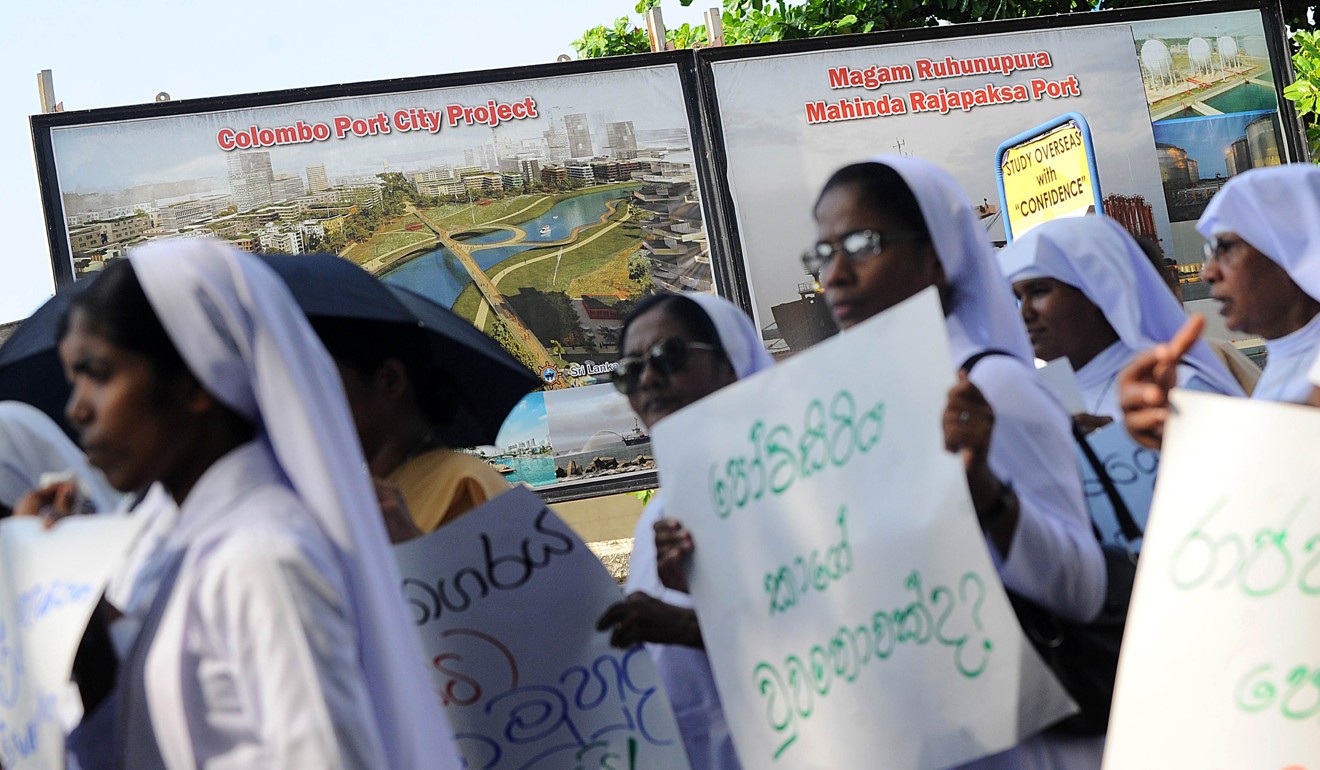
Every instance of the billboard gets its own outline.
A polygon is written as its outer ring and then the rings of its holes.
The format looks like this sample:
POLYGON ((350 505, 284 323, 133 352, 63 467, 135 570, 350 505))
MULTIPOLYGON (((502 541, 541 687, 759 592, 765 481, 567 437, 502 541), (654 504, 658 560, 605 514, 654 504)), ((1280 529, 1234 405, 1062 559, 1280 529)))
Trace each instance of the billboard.
POLYGON ((685 69, 671 56, 645 59, 645 66, 544 67, 510 73, 487 73, 485 82, 408 81, 356 86, 353 94, 297 92, 35 118, 38 125, 48 120, 43 168, 57 274, 74 279, 93 274, 137 243, 168 237, 222 238, 248 250, 269 253, 334 252, 383 279, 428 296, 491 335, 542 378, 545 391, 531 396, 494 446, 479 449, 508 479, 543 487, 651 471, 649 437, 632 420, 626 402, 606 383, 617 354, 617 331, 632 305, 655 290, 714 291, 685 69), (548 416, 548 430, 533 431, 528 415, 548 416))
MULTIPOLYGON (((1277 163, 1291 158, 1273 94, 1280 73, 1271 61, 1261 8, 1212 13, 1182 7, 1145 8, 1140 14, 1090 14, 989 25, 963 25, 815 42, 707 51, 704 72, 712 79, 722 160, 727 173, 733 228, 750 307, 773 352, 793 353, 819 340, 823 301, 813 277, 804 272, 796 255, 816 240, 813 211, 816 195, 835 169, 879 154, 917 155, 943 166, 960 182, 992 241, 1004 243, 1009 235, 998 187, 998 147, 1066 114, 1075 114, 1091 129, 1093 166, 1078 152, 1078 164, 1103 194, 1102 208, 1136 234, 1154 238, 1169 255, 1187 264, 1200 262, 1200 241, 1191 242, 1182 228, 1179 201, 1171 178, 1160 123, 1176 120, 1172 105, 1190 100, 1190 109, 1212 121, 1238 103, 1255 109, 1268 101, 1269 115, 1251 115, 1261 163, 1277 163), (1160 40, 1169 60, 1160 68, 1145 54, 1150 40, 1160 40), (1206 52, 1191 39, 1217 41, 1206 52)), ((1053 187, 1066 173, 1056 168, 1030 185, 1053 187)), ((1197 178, 1197 184, 1223 184, 1219 181, 1197 178)))

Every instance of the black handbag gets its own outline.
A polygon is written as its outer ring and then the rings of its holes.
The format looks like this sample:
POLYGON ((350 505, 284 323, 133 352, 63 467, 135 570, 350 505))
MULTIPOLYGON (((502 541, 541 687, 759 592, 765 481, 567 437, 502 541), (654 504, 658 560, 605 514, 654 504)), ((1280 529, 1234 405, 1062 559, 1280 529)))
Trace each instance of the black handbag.
MULTIPOLYGON (((1070 735, 1103 735, 1107 730, 1116 678, 1119 655, 1135 577, 1137 556, 1121 546, 1102 544, 1107 579, 1104 602, 1098 616, 1088 622, 1078 622, 1065 619, 1010 591, 1009 597, 1024 631, 1036 650, 1080 708, 1078 713, 1055 724, 1051 730, 1070 735)), ((1125 536, 1131 542, 1141 537, 1141 531, 1096 454, 1076 426, 1073 435, 1103 487, 1125 536)), ((1099 542, 1100 534, 1093 524, 1093 532, 1099 542)))
MULTIPOLYGON (((1009 589, 1008 596, 1026 636, 1080 709, 1078 713, 1053 725, 1049 730, 1070 735, 1103 735, 1107 730, 1117 672, 1118 658, 1136 572, 1136 555, 1122 547, 1102 544, 1100 533, 1093 523, 1092 530, 1103 551, 1107 578, 1104 602, 1098 616, 1086 623, 1065 619, 1009 589)), ((1080 430, 1074 425, 1073 434, 1083 454, 1097 475, 1125 537, 1131 542, 1141 537, 1142 532, 1102 463, 1080 430)), ((967 371, 984 356, 1001 353, 993 350, 975 354, 961 367, 967 371)))

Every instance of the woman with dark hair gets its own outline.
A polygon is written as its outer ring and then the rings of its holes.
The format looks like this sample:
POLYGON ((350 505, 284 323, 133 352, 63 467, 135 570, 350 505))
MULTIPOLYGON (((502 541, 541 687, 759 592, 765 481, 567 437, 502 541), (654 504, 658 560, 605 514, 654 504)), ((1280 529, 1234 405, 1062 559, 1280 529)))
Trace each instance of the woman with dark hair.
MULTIPOLYGON (((678 557, 657 563, 656 539, 675 536, 676 525, 665 518, 663 489, 650 501, 637 525, 627 584, 628 598, 605 611, 597 627, 612 629, 611 643, 624 648, 646 642, 669 697, 693 770, 732 770, 739 767, 701 638, 700 630, 678 557)), ((619 334, 621 357, 613 374, 615 386, 627 397, 635 413, 648 429, 665 417, 730 384, 773 364, 747 314, 727 301, 707 294, 661 294, 647 298, 630 315, 619 334)))
MULTIPOLYGON (((1170 339, 1187 319, 1184 312, 1137 242, 1116 222, 1102 215, 1058 219, 1038 225, 997 253, 998 263, 1019 301, 1021 315, 1036 356, 1047 361, 1065 356, 1071 363, 1089 415, 1108 421, 1122 418, 1117 389, 1117 376, 1138 352, 1170 339)), ((1178 376, 1180 387, 1235 396, 1244 395, 1241 387, 1204 342, 1199 343, 1183 357, 1178 376)))
POLYGON ((311 325, 336 363, 370 473, 377 481, 384 508, 396 488, 406 503, 406 511, 386 510, 387 530, 395 543, 432 531, 511 487, 491 465, 472 455, 445 446, 442 430, 453 420, 458 401, 455 389, 442 374, 425 365, 426 345, 422 330, 390 323, 356 319, 315 319, 311 325))
MULTIPOLYGON (((975 511, 1004 585, 1012 592, 1066 619, 1085 622, 1097 616, 1104 599, 1106 576, 1102 552, 1090 529, 1066 414, 1034 374, 1031 349, 1007 287, 994 265, 988 239, 969 202, 949 175, 929 162, 912 158, 886 157, 841 168, 825 184, 814 209, 819 241, 803 257, 807 271, 818 276, 833 316, 843 332, 928 288, 936 287, 945 311, 945 326, 955 362, 960 364, 959 381, 950 392, 942 423, 947 449, 961 454, 975 511)), ((1004 752, 970 764, 978 768, 1099 768, 1103 743, 1100 737, 1075 738, 1046 732, 1004 752)))
POLYGON ((113 694, 69 737, 71 766, 151 768, 457 768, 457 752, 422 662, 420 646, 397 595, 398 577, 336 371, 280 280, 259 261, 218 242, 178 241, 149 245, 111 267, 71 306, 58 348, 74 390, 66 411, 93 463, 123 492, 159 484, 178 511, 132 584, 135 633, 123 653, 113 694))

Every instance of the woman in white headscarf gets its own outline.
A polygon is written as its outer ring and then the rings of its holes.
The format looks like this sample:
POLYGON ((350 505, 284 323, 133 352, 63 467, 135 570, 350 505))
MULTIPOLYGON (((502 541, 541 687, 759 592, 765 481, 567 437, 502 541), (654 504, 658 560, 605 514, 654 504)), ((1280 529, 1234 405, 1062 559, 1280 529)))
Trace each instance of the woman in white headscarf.
MULTIPOLYGON (((141 489, 157 481, 178 505, 177 519, 144 569, 159 576, 135 587, 154 594, 133 604, 145 607, 140 629, 121 665, 115 695, 103 705, 114 741, 93 746, 91 759, 131 768, 458 768, 459 757, 398 593, 399 579, 336 370, 279 279, 262 263, 220 242, 185 241, 157 243, 135 251, 127 262, 113 265, 72 304, 59 349, 74 388, 67 410, 91 459, 119 490, 141 489)), ((89 754, 73 757, 85 767, 89 754)))
POLYGON ((1266 337, 1267 362, 1253 398, 1301 403, 1309 396, 1310 384, 1306 374, 1320 347, 1320 168, 1309 163, 1252 169, 1231 179, 1209 203, 1196 228, 1211 244, 1201 279, 1211 284, 1213 296, 1222 302, 1221 311, 1228 326, 1266 337), (1280 286, 1246 283, 1246 279, 1273 278, 1280 286), (1252 259, 1263 264, 1261 269, 1252 269, 1252 259))
POLYGON ((9 514, 23 495, 44 485, 42 475, 53 473, 70 473, 87 511, 106 511, 116 507, 120 497, 109 485, 101 474, 89 465, 85 456, 52 419, 33 406, 19 402, 0 402, 0 517, 9 514))
MULTIPOLYGON (((740 767, 729 733, 682 571, 677 564, 657 564, 656 538, 675 531, 666 519, 663 489, 648 504, 637 524, 627 583, 628 598, 605 611, 598 624, 601 629, 612 629, 611 642, 622 648, 645 642, 668 694, 693 770, 735 770, 740 767)), ((733 382, 774 364, 746 313, 731 303, 716 296, 697 294, 661 294, 647 299, 629 316, 620 333, 621 357, 613 379, 648 430, 659 420, 733 382)))
MULTIPOLYGON (((1201 277, 1219 304, 1227 328, 1264 337, 1267 357, 1263 373, 1251 397, 1259 400, 1304 403, 1313 388, 1307 374, 1320 349, 1320 168, 1306 163, 1253 169, 1235 176, 1216 194, 1197 223, 1197 231, 1210 241, 1201 277)), ((1175 386, 1174 365, 1200 328, 1195 322, 1174 344, 1163 344, 1140 354, 1120 378, 1121 400, 1128 431, 1145 445, 1158 447, 1168 410, 1168 391, 1175 386)))
MULTIPOLYGON (((947 447, 962 454, 972 500, 1001 578, 1009 590, 1060 616, 1083 622, 1094 618, 1103 604, 1106 580, 1103 556, 1089 525, 1067 415, 1033 372, 1031 349, 1007 287, 994 264, 988 240, 966 197, 947 173, 927 161, 902 157, 882 157, 842 168, 827 181, 814 210, 820 242, 803 257, 806 268, 818 275, 831 311, 843 331, 932 286, 940 291, 953 358, 962 367, 979 354, 995 350, 958 375, 961 381, 951 391, 943 422, 947 447)), ((1071 737, 1047 732, 999 754, 974 762, 969 767, 1026 769, 1099 767, 1103 744, 1102 737, 1071 737)))
MULTIPOLYGON (((1170 339, 1187 319, 1180 306, 1135 240, 1116 222, 1102 215, 1056 219, 1035 227, 997 253, 998 263, 1019 301, 1021 315, 1036 356, 1047 361, 1066 356, 1074 370, 1088 414, 1111 420, 1121 418, 1116 380, 1120 372, 1138 352, 1170 339)), ((1228 395, 1244 396, 1240 386, 1205 343, 1200 341, 1184 357, 1178 369, 1178 386, 1228 395)))

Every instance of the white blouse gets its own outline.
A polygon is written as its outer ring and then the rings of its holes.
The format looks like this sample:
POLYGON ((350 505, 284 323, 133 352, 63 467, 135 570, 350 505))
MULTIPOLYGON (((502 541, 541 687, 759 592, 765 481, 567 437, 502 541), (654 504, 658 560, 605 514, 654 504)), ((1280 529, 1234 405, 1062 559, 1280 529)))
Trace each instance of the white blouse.
MULTIPOLYGON (((360 664, 354 621, 347 614, 345 579, 332 546, 279 473, 267 445, 255 440, 223 457, 202 476, 180 508, 178 522, 157 553, 183 559, 175 582, 160 587, 171 592, 159 625, 147 648, 136 644, 134 656, 145 655, 145 687, 130 688, 130 693, 144 693, 151 731, 167 768, 381 768, 386 763, 360 664)), ((128 735, 129 764, 135 747, 153 736, 128 735)))
POLYGON ((1308 370, 1316 358, 1317 350, 1320 346, 1320 313, 1301 328, 1281 338, 1266 341, 1267 359, 1262 375, 1252 395, 1252 399, 1297 403, 1304 403, 1310 395, 1311 387, 1308 370))

